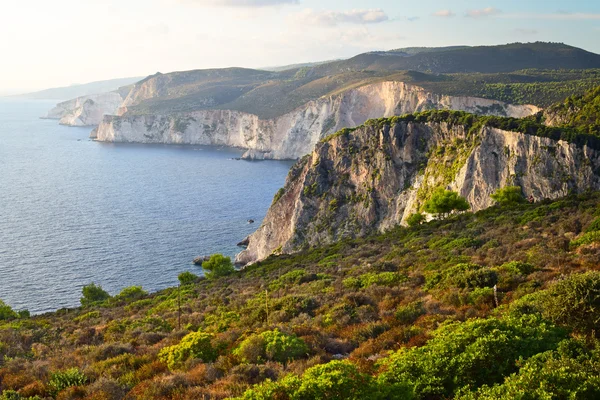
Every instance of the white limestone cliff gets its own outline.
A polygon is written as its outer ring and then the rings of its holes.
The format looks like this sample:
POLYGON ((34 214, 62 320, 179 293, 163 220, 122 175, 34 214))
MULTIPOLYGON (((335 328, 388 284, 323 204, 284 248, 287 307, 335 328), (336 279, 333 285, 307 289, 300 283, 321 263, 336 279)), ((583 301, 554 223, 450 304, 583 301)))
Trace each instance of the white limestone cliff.
POLYGON ((74 126, 98 126, 106 114, 115 114, 122 103, 123 99, 120 92, 111 92, 91 95, 79 97, 74 99, 59 103, 42 118, 49 119, 59 119, 59 123, 63 125, 74 126))
POLYGON ((318 144, 312 153, 301 160, 291 169, 284 187, 276 196, 260 227, 248 239, 248 247, 237 256, 236 262, 240 264, 252 263, 265 258, 274 253, 291 253, 306 247, 327 244, 345 238, 357 237, 386 230, 405 221, 410 214, 417 212, 436 187, 443 187, 455 191, 466 198, 474 212, 493 205, 490 195, 499 188, 509 185, 519 185, 526 197, 532 196, 537 200, 564 196, 569 193, 600 189, 600 151, 570 143, 487 127, 480 128, 477 132, 466 132, 463 126, 450 126, 446 123, 431 123, 400 122, 382 127, 364 126, 350 133, 340 134, 318 144))
MULTIPOLYGON (((117 112, 125 114, 105 116, 97 129, 92 132, 91 137, 99 141, 177 144, 216 145, 237 147, 252 150, 243 156, 249 159, 295 159, 309 153, 321 138, 342 128, 360 125, 368 119, 402 114, 431 109, 451 109, 483 114, 523 117, 536 113, 540 109, 531 105, 510 105, 499 101, 468 97, 457 97, 433 94, 420 87, 400 82, 387 81, 368 85, 346 91, 342 93, 313 100, 291 112, 274 119, 263 119, 248 113, 230 110, 203 110, 163 115, 130 115, 126 113, 126 103, 134 97, 133 90, 117 112)), ((150 88, 144 88, 144 98, 148 97, 150 88)))

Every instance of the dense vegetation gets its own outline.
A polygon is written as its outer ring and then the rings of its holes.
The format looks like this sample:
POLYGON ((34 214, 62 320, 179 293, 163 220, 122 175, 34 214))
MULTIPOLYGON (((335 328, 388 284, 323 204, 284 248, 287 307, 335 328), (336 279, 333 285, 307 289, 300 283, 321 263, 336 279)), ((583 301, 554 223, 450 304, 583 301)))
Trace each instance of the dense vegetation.
MULTIPOLYGON (((600 134, 588 133, 589 129, 585 126, 579 125, 570 126, 566 124, 559 126, 549 126, 543 123, 544 115, 540 113, 534 116, 525 118, 516 118, 476 115, 462 111, 444 110, 430 110, 422 112, 391 117, 367 120, 364 125, 382 127, 386 125, 390 126, 399 123, 446 123, 452 125, 460 125, 465 127, 469 134, 477 134, 482 127, 489 127, 557 140, 563 140, 581 146, 588 146, 594 149, 600 149, 600 134)), ((349 134, 360 127, 345 128, 322 139, 321 142, 326 142, 336 137, 349 134)))
POLYGON ((553 106, 545 113, 548 117, 556 119, 556 125, 574 127, 590 134, 600 136, 600 85, 593 90, 578 96, 574 95, 569 97, 563 102, 553 106))
MULTIPOLYGON (((184 399, 240 397, 247 399, 564 399, 591 399, 600 397, 600 349, 597 342, 600 313, 600 193, 593 193, 533 204, 521 201, 509 190, 495 207, 475 213, 465 213, 363 239, 349 240, 291 255, 274 256, 245 270, 207 279, 184 275, 181 286, 149 295, 140 288, 125 288, 120 294, 106 298, 101 287, 91 284, 84 294, 81 308, 30 317, 0 304, 0 399, 13 399, 54 397, 60 399, 175 398, 184 399)), ((215 265, 226 265, 223 259, 215 257, 215 265)))

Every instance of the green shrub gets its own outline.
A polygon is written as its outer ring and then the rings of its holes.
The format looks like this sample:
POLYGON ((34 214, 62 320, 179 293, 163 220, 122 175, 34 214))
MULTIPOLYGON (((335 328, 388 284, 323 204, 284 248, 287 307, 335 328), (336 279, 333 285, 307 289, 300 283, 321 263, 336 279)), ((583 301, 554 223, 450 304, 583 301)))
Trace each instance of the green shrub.
POLYGON ((275 330, 262 332, 261 334, 250 336, 243 341, 238 348, 234 350, 234 354, 241 358, 244 362, 251 363, 260 363, 268 360, 280 362, 284 363, 307 355, 309 350, 303 340, 293 335, 283 333, 276 329, 275 330))
POLYGON ((100 285, 96 285, 92 283, 87 285, 82 288, 82 292, 83 296, 80 300, 81 306, 87 306, 95 304, 100 303, 107 300, 111 297, 100 285))
POLYGON ((231 261, 230 257, 226 257, 221 254, 215 254, 210 257, 210 259, 202 264, 202 268, 207 272, 205 274, 208 279, 213 279, 231 274, 236 271, 231 261))
POLYGON ((350 277, 343 280, 342 283, 345 287, 354 289, 365 288, 375 285, 386 286, 394 286, 407 280, 406 276, 402 274, 394 272, 389 272, 373 273, 371 272, 363 274, 358 277, 350 277))
POLYGON ((566 332, 543 321, 538 315, 526 315, 519 318, 507 317, 502 319, 492 318, 446 323, 433 332, 433 336, 425 346, 401 349, 380 363, 384 370, 380 378, 385 383, 390 384, 407 382, 413 389, 419 398, 438 398, 451 397, 460 389, 464 387, 477 388, 485 384, 502 382, 505 376, 516 371, 518 358, 527 358, 537 353, 555 348, 559 341, 566 337, 566 332))
POLYGON ((125 288, 117 295, 115 297, 116 300, 120 300, 128 302, 134 301, 144 297, 149 294, 143 290, 141 286, 131 286, 125 288))
POLYGON ((0 400, 41 400, 41 397, 37 396, 28 396, 30 397, 21 396, 17 391, 11 390, 4 390, 0 395, 0 400))
POLYGON ((567 340, 560 343, 557 350, 549 351, 535 355, 524 362, 519 371, 506 378, 504 382, 493 386, 483 386, 476 392, 464 391, 456 398, 462 400, 498 400, 531 399, 600 399, 600 357, 597 351, 591 352, 578 342, 571 340, 567 340))
POLYGON ((442 281, 439 286, 446 287, 471 288, 470 289, 482 287, 492 287, 496 284, 498 279, 497 274, 495 271, 489 268, 485 268, 476 264, 462 263, 448 269, 444 272, 442 281))
POLYGON ((543 311, 543 315, 558 324, 567 326, 581 333, 591 334, 595 332, 596 336, 600 334, 600 272, 595 271, 581 274, 574 274, 563 280, 556 283, 549 288, 543 296, 540 296, 540 304, 543 311))
POLYGON ((585 233, 578 238, 570 242, 570 246, 573 247, 578 247, 584 245, 588 245, 596 242, 600 242, 600 231, 593 231, 585 233))
POLYGON ((414 213, 410 215, 409 216, 406 221, 408 225, 412 227, 415 226, 419 225, 426 220, 424 215, 420 213, 414 213))
POLYGON ((184 271, 178 275, 178 280, 181 286, 185 286, 194 284, 195 283, 199 280, 198 276, 188 271, 184 271))
POLYGON ((585 231, 586 233, 600 231, 600 217, 597 217, 586 229, 585 231))
POLYGON ((441 215, 444 218, 454 211, 464 211, 469 210, 470 206, 466 199, 458 195, 458 193, 441 188, 437 188, 433 193, 430 198, 424 203, 423 210, 428 213, 441 215))
POLYGON ((525 276, 530 274, 535 271, 535 266, 529 263, 517 261, 512 261, 503 264, 498 268, 515 274, 519 274, 525 276))
POLYGON ((346 361, 332 361, 325 364, 317 365, 306 370, 301 377, 288 375, 278 382, 267 381, 248 390, 238 399, 245 400, 383 400, 412 400, 414 395, 409 387, 403 384, 390 384, 381 382, 364 373, 359 372, 356 366, 346 361))
POLYGON ((499 204, 504 205, 512 205, 525 202, 524 196, 523 196, 521 187, 517 186, 508 186, 503 188, 499 188, 496 192, 489 196, 499 204))
POLYGON ((0 321, 3 320, 9 320, 18 318, 18 314, 8 305, 1 300, 0 301, 0 321))
POLYGON ((72 368, 64 371, 60 371, 52 373, 49 380, 48 384, 51 389, 52 393, 56 395, 56 394, 65 389, 69 387, 76 386, 82 386, 86 384, 88 380, 86 376, 77 368, 72 368))
POLYGON ((360 279, 355 277, 350 277, 343 280, 342 283, 346 288, 353 289, 359 289, 362 287, 362 283, 360 279))
POLYGON ((217 357, 217 351, 212 345, 213 335, 205 332, 192 332, 184 337, 179 344, 163 348, 159 353, 159 359, 167 364, 170 370, 177 369, 181 364, 189 359, 200 359, 204 362, 213 362, 217 357))
POLYGON ((395 316, 398 321, 402 324, 410 324, 416 321, 420 316, 425 314, 426 312, 421 301, 417 301, 404 305, 398 307, 395 316))

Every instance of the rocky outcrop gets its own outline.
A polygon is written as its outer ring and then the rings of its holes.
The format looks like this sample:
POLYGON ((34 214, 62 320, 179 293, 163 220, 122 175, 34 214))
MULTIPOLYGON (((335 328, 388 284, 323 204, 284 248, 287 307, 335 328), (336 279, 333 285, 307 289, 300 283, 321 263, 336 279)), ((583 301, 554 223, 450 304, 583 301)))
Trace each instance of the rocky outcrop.
MULTIPOLYGON (((98 141, 209 145, 220 145, 244 148, 250 150, 242 157, 249 159, 295 159, 309 153, 321 138, 342 128, 360 125, 368 119, 402 114, 430 109, 448 109, 461 110, 475 113, 519 117, 530 115, 539 111, 537 107, 528 105, 516 106, 492 100, 466 97, 455 97, 433 94, 420 87, 399 82, 381 82, 349 90, 342 93, 314 100, 291 112, 274 119, 261 119, 255 115, 239 111, 209 109, 163 115, 133 115, 105 116, 97 130, 90 136, 98 141)), ((123 113, 126 109, 126 103, 135 95, 131 93, 119 112, 123 113)))
POLYGON ((470 133, 462 125, 450 126, 446 122, 432 123, 400 122, 396 124, 364 126, 352 132, 348 130, 318 144, 311 154, 303 158, 291 169, 284 187, 277 195, 259 229, 248 238, 248 248, 239 254, 236 261, 240 264, 252 263, 275 253, 291 253, 306 247, 330 243, 343 238, 356 237, 388 229, 405 221, 409 215, 419 210, 435 188, 444 187, 458 192, 469 201, 472 212, 492 206, 491 194, 501 187, 508 185, 519 185, 525 196, 538 199, 563 197, 572 191, 577 192, 600 188, 600 152, 585 146, 486 127, 470 133))
POLYGON ((74 126, 97 126, 106 114, 115 114, 123 101, 123 98, 119 92, 111 92, 84 96, 57 104, 54 108, 49 111, 43 118, 52 119, 60 119, 59 123, 63 125, 74 126))

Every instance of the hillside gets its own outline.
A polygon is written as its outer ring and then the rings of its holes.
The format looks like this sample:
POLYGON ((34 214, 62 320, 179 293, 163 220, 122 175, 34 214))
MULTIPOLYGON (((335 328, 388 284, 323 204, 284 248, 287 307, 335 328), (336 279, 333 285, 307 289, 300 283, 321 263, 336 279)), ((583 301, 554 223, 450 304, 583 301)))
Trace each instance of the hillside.
POLYGON ((275 72, 233 68, 217 70, 188 71, 153 75, 136 85, 124 105, 129 114, 184 112, 202 109, 224 109, 250 113, 264 119, 279 117, 315 99, 352 88, 383 81, 397 81, 419 84, 439 94, 490 98, 516 104, 533 104, 546 106, 571 94, 579 94, 600 83, 597 71, 581 71, 585 69, 600 68, 600 56, 574 47, 555 43, 517 43, 497 46, 434 48, 412 48, 381 52, 365 53, 349 59, 275 72), (533 71, 532 69, 571 70, 575 71, 533 71), (456 74, 450 76, 439 74, 456 74))
POLYGON ((24 312, 19 319, 6 307, 0 307, 0 391, 5 399, 21 399, 29 396, 92 399, 138 398, 143 399, 219 399, 239 395, 246 399, 514 399, 520 393, 533 393, 532 398, 566 398, 591 399, 599 397, 600 353, 596 342, 600 283, 598 193, 590 193, 549 202, 493 207, 474 214, 469 213, 409 228, 396 227, 385 234, 341 242, 287 256, 274 256, 247 269, 225 277, 195 281, 185 276, 180 292, 175 288, 148 295, 133 287, 109 299, 88 303, 98 298, 87 292, 87 306, 28 318, 24 312), (178 320, 178 297, 181 301, 181 324, 178 320))
POLYGON ((544 111, 544 116, 548 125, 555 126, 566 126, 573 127, 594 135, 600 136, 600 86, 582 95, 569 97, 563 102, 552 106, 544 111))
POLYGON ((600 138, 569 128, 554 128, 543 125, 531 118, 515 119, 499 117, 482 117, 462 112, 441 110, 370 120, 360 127, 343 129, 323 139, 310 154, 302 158, 292 169, 258 230, 247 238, 248 247, 235 258, 242 265, 261 260, 273 253, 290 253, 309 247, 332 243, 340 239, 358 237, 406 223, 410 216, 423 211, 423 206, 438 188, 453 190, 464 197, 473 212, 489 207, 494 203, 490 195, 502 187, 517 185, 526 197, 535 199, 556 198, 567 194, 600 189, 600 138))
POLYGON ((47 89, 41 91, 18 95, 10 97, 14 97, 27 99, 52 100, 68 100, 83 96, 115 91, 122 87, 130 85, 144 78, 142 77, 133 77, 129 78, 124 78, 94 82, 83 84, 77 84, 65 87, 62 87, 47 89))

